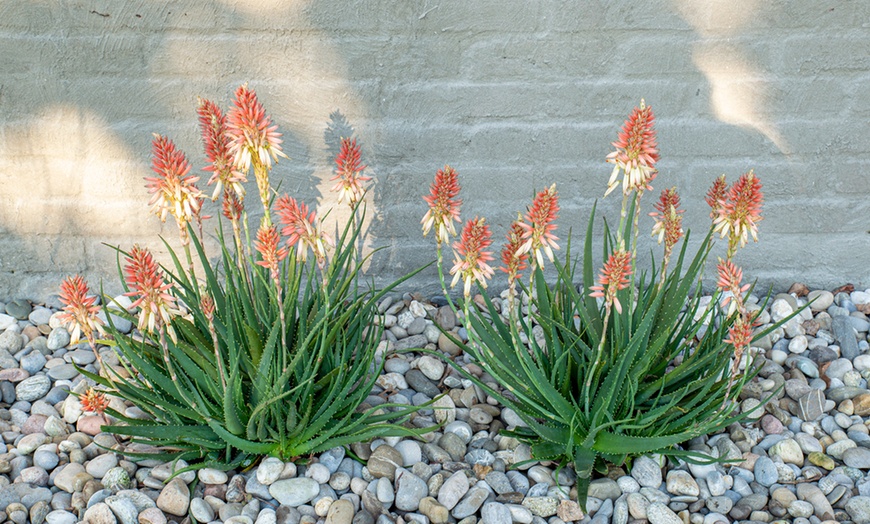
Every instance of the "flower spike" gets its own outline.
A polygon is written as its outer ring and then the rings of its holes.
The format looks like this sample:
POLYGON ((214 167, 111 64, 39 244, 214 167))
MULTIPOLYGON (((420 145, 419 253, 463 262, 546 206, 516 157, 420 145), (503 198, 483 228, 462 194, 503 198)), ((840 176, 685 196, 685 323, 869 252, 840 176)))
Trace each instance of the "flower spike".
POLYGON ((144 178, 147 182, 146 186, 152 195, 150 202, 151 210, 164 222, 168 213, 175 218, 180 231, 182 241, 185 245, 189 242, 187 228, 188 223, 198 221, 201 210, 200 206, 202 195, 195 184, 200 177, 189 176, 191 165, 182 151, 177 149, 173 141, 163 136, 155 134, 152 144, 152 169, 157 176, 144 178))
POLYGON ((279 216, 279 219, 284 226, 281 230, 281 234, 288 237, 287 244, 290 248, 301 241, 301 245, 296 247, 296 259, 303 262, 307 259, 308 247, 313 251, 320 267, 324 268, 326 260, 326 246, 334 246, 333 242, 329 236, 321 230, 316 219, 316 215, 314 211, 309 212, 307 206, 303 203, 299 203, 293 198, 285 194, 276 201, 276 212, 279 216))
POLYGON ((612 304, 616 309, 618 313, 622 314, 622 306, 617 297, 617 292, 626 288, 629 284, 629 278, 631 274, 631 254, 625 250, 618 250, 611 253, 606 263, 600 273, 597 286, 591 286, 590 288, 593 292, 588 296, 599 298, 604 298, 606 307, 609 309, 612 304))
POLYGON ((340 150, 335 159, 336 167, 336 174, 331 180, 338 181, 330 190, 339 192, 339 203, 343 202, 346 197, 351 207, 362 198, 365 191, 361 183, 371 180, 371 177, 367 177, 360 174, 368 167, 361 163, 361 153, 360 148, 357 144, 356 139, 342 138, 340 150))
POLYGON ((608 155, 606 161, 614 165, 605 196, 614 190, 618 185, 617 178, 620 171, 624 171, 623 184, 623 194, 627 195, 634 190, 640 192, 652 189, 649 183, 656 177, 655 165, 659 158, 654 125, 655 118, 651 108, 642 99, 640 105, 634 109, 618 135, 617 141, 612 143, 616 150, 608 155))
POLYGON ((555 241, 559 238, 551 233, 558 227, 552 222, 557 218, 559 209, 557 193, 555 183, 553 185, 537 194, 525 217, 527 222, 518 223, 523 230, 523 237, 524 242, 516 252, 520 254, 532 252, 535 257, 532 262, 543 268, 543 251, 550 261, 554 262, 554 255, 552 249, 560 249, 555 241))
POLYGON ((140 307, 138 327, 140 331, 148 331, 152 332, 165 329, 173 341, 177 343, 177 338, 171 323, 171 318, 181 312, 175 308, 176 298, 169 293, 173 286, 164 280, 162 271, 148 250, 135 245, 127 257, 124 272, 127 285, 131 290, 125 296, 136 297, 130 308, 140 307))
POLYGON ((279 270, 279 263, 288 255, 289 249, 285 246, 279 248, 280 240, 280 236, 276 226, 266 226, 262 225, 258 231, 255 247, 261 256, 261 260, 254 263, 270 270, 271 275, 273 279, 278 278, 279 270))
POLYGON ((199 119, 206 156, 210 164, 203 169, 213 174, 206 185, 216 185, 211 200, 216 201, 219 195, 225 187, 231 189, 239 199, 243 198, 245 194, 243 183, 247 181, 246 176, 236 169, 234 156, 230 149, 231 139, 228 133, 227 119, 216 103, 206 99, 199 99, 197 111, 199 119))
POLYGON ((742 304, 742 298, 744 293, 751 287, 750 284, 741 285, 743 274, 742 269, 737 266, 730 260, 724 260, 720 258, 717 267, 718 276, 717 287, 724 291, 730 291, 732 296, 726 297, 722 303, 723 307, 727 305, 731 298, 734 296, 738 304, 742 304))
POLYGON ((438 244, 449 242, 450 236, 455 236, 456 232, 453 221, 460 222, 460 208, 462 201, 457 198, 460 188, 458 181, 458 173, 449 166, 445 165, 443 169, 437 171, 434 182, 430 185, 430 195, 422 197, 428 203, 430 208, 421 220, 424 237, 434 227, 438 244))
POLYGON ((729 236, 728 259, 732 257, 739 243, 740 247, 744 247, 750 235, 757 243, 757 224, 762 221, 761 210, 763 202, 762 184, 752 170, 742 176, 730 189, 726 199, 718 210, 718 215, 714 220, 714 231, 718 232, 722 237, 729 236))
POLYGON ((528 254, 519 252, 523 242, 523 235, 525 231, 522 226, 523 222, 522 216, 518 215, 517 219, 512 223, 509 231, 506 236, 508 241, 504 245, 501 254, 501 258, 503 266, 498 268, 508 274, 508 280, 511 285, 521 276, 520 272, 527 268, 528 254))
POLYGON ((728 188, 725 175, 721 174, 714 182, 708 191, 705 200, 711 209, 710 216, 711 219, 715 219, 719 215, 719 210, 724 204, 728 188))
POLYGON ((71 343, 78 343, 82 335, 93 345, 94 331, 104 332, 104 322, 97 316, 102 308, 96 302, 97 296, 88 296, 89 290, 87 283, 81 275, 68 277, 62 282, 59 297, 64 306, 59 317, 60 322, 72 326, 71 343))
POLYGON ((476 280, 484 289, 488 286, 486 280, 494 275, 494 271, 486 262, 493 260, 492 253, 484 250, 492 244, 490 228, 485 224, 485 218, 477 217, 468 221, 462 231, 460 241, 454 242, 453 246, 455 259, 453 268, 449 271, 454 277, 451 284, 453 288, 461 279, 464 283, 464 296, 469 299, 472 282, 476 280))
POLYGON ((239 87, 235 94, 234 106, 230 111, 228 117, 228 133, 231 140, 229 150, 233 155, 236 167, 246 173, 250 169, 252 162, 257 162, 264 166, 271 168, 273 158, 276 162, 279 156, 287 158, 281 148, 281 134, 277 132, 277 125, 272 125, 271 117, 266 115, 264 107, 259 101, 255 92, 249 89, 246 84, 239 87))
POLYGON ((680 199, 675 187, 670 189, 662 190, 660 200, 653 205, 656 211, 649 214, 654 218, 656 222, 652 231, 652 235, 658 237, 658 244, 664 242, 666 251, 668 254, 683 235, 682 222, 682 214, 684 210, 679 209, 680 203, 680 199))

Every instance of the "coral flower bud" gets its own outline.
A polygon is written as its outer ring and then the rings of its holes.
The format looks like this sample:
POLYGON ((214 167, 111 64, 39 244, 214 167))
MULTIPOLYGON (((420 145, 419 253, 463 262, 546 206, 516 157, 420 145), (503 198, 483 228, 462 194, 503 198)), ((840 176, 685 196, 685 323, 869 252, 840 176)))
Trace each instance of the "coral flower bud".
POLYGON ((58 320, 73 328, 71 335, 71 343, 78 343, 82 333, 88 341, 92 343, 94 331, 103 332, 103 321, 98 317, 101 307, 96 304, 96 296, 88 296, 89 290, 87 283, 82 276, 78 275, 72 277, 68 277, 62 282, 59 297, 64 306, 58 320))
POLYGON ((486 262, 493 260, 492 253, 484 250, 492 244, 490 228, 485 224, 485 218, 476 217, 467 222, 458 241, 453 244, 455 260, 450 272, 454 277, 450 287, 454 287, 461 279, 464 283, 464 294, 466 298, 470 297, 471 285, 473 281, 477 281, 484 289, 488 286, 486 280, 494 275, 494 271, 486 262))
POLYGON ((711 209, 710 218, 715 219, 718 215, 718 211, 724 204, 728 188, 725 175, 723 174, 716 179, 711 187, 708 191, 705 200, 711 209))
POLYGON ((262 225, 258 231, 255 247, 261 256, 261 260, 256 262, 256 264, 269 269, 273 278, 277 278, 278 274, 279 263, 287 256, 289 251, 287 247, 279 247, 280 241, 280 236, 276 226, 268 226, 262 225))
POLYGON ((718 215, 714 220, 714 231, 720 233, 721 237, 729 236, 729 259, 733 254, 739 241, 740 247, 744 247, 750 235, 757 243, 757 224, 764 219, 761 215, 763 201, 762 184, 752 170, 743 175, 730 189, 722 205, 717 211, 718 215))
POLYGON ((236 168, 244 172, 248 171, 253 161, 258 162, 262 165, 271 168, 273 158, 276 162, 279 156, 287 158, 281 148, 281 134, 277 132, 277 125, 272 125, 271 117, 267 115, 262 104, 258 99, 256 93, 245 85, 239 87, 235 94, 234 106, 230 111, 228 115, 227 131, 230 139, 229 151, 233 154, 236 168))
POLYGON ((640 192, 653 189, 649 184, 655 177, 657 172, 654 166, 659 159, 654 124, 655 117, 650 106, 646 106, 642 99, 640 105, 634 109, 618 135, 617 141, 611 144, 617 149, 607 156, 607 162, 614 165, 605 196, 618 186, 617 178, 621 170, 624 174, 623 181, 623 193, 627 195, 634 190, 640 192))
POLYGON ((525 217, 526 222, 520 222, 520 227, 524 230, 523 235, 524 242, 516 252, 522 254, 532 252, 534 256, 533 262, 539 267, 543 267, 543 252, 550 261, 554 262, 554 255, 552 249, 560 249, 555 241, 559 239, 551 233, 558 227, 553 223, 559 210, 557 190, 554 183, 552 186, 538 193, 535 198, 525 217))
POLYGON ((343 202, 346 198, 351 206, 360 201, 365 191, 361 183, 371 180, 371 177, 367 177, 360 174, 368 167, 361 163, 361 151, 355 139, 342 138, 340 150, 335 159, 336 167, 336 174, 331 180, 338 182, 330 190, 339 192, 339 203, 343 202))
POLYGON ((176 219, 181 235, 183 243, 187 244, 187 224, 199 220, 200 206, 202 195, 195 184, 199 177, 189 176, 191 166, 183 152, 176 148, 175 144, 168 138, 155 134, 152 144, 152 170, 156 173, 157 177, 146 177, 146 186, 152 195, 150 202, 151 210, 164 222, 168 213, 176 219))
POLYGON ((502 265, 499 269, 507 273, 509 283, 512 283, 522 275, 519 273, 527 267, 528 254, 519 251, 523 243, 523 235, 525 231, 522 226, 522 216, 520 215, 511 225, 509 232, 507 234, 507 243, 504 244, 501 254, 502 265))
MULTIPOLYGON (((729 291, 735 297, 740 297, 752 286, 749 284, 741 285, 743 276, 742 269, 737 266, 730 260, 724 260, 720 258, 717 267, 718 278, 717 283, 717 287, 724 291, 729 291)), ((730 296, 723 300, 722 305, 726 306, 732 297, 730 296)))
POLYGON ((234 156, 230 149, 231 139, 228 133, 227 119, 216 103, 206 99, 200 99, 197 109, 206 156, 210 164, 203 169, 213 174, 206 184, 215 186, 211 199, 215 201, 224 188, 230 188, 240 200, 245 194, 243 183, 247 181, 246 176, 236 169, 234 156))
POLYGON ((683 235, 682 222, 682 214, 684 210, 679 209, 680 203, 680 199, 675 187, 662 191, 659 201, 654 204, 656 211, 649 214, 655 219, 655 224, 652 231, 652 235, 658 237, 658 243, 665 243, 666 252, 670 253, 671 249, 679 240, 683 235))
POLYGON ((729 336, 724 341, 733 345, 735 350, 735 359, 739 359, 745 349, 750 346, 753 336, 752 324, 745 319, 743 315, 739 315, 729 329, 729 336))
POLYGON ((460 188, 458 181, 458 172, 449 166, 445 166, 442 170, 437 170, 435 179, 430 188, 430 195, 422 197, 428 203, 430 208, 421 220, 424 237, 434 227, 436 234, 436 239, 439 244, 448 242, 451 236, 455 236, 456 232, 453 221, 460 222, 460 212, 461 200, 457 198, 460 188))
POLYGON ((281 234, 287 237, 287 245, 291 247, 301 243, 296 249, 296 256, 297 260, 305 262, 309 248, 313 251, 320 267, 324 267, 326 260, 326 246, 334 246, 333 240, 319 227, 314 210, 309 213, 307 206, 303 203, 299 203, 293 198, 285 195, 279 198, 276 204, 276 211, 283 226, 281 234))
POLYGON ((609 308, 611 304, 616 308, 617 312, 622 313, 622 306, 617 297, 617 292, 626 288, 629 284, 629 278, 632 272, 631 265, 631 254, 625 250, 618 250, 611 253, 606 263, 600 273, 597 286, 591 286, 590 288, 593 292, 588 296, 599 298, 604 298, 606 306, 609 308))
POLYGON ((126 258, 126 264, 124 270, 126 285, 132 290, 124 295, 136 298, 129 308, 140 307, 138 330, 153 332, 164 328, 173 341, 177 343, 177 338, 171 323, 171 318, 181 312, 175 307, 176 298, 169 293, 173 286, 164 280, 162 271, 150 252, 135 245, 126 258))

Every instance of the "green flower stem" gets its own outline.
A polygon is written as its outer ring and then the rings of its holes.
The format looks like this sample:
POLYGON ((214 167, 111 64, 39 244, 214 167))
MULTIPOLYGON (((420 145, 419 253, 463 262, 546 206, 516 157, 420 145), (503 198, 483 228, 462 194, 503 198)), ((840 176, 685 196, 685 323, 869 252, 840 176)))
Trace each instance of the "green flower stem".
POLYGON ((209 318, 208 325, 210 334, 212 341, 215 356, 215 360, 218 368, 218 373, 220 376, 222 387, 222 389, 225 393, 227 386, 226 379, 221 355, 220 354, 220 350, 218 338, 213 321, 209 318))
POLYGON ((585 387, 585 410, 589 412, 589 406, 590 396, 589 392, 593 378, 600 364, 606 341, 607 330, 611 313, 612 304, 608 301, 605 304, 605 316, 603 320, 602 335, 596 350, 595 360, 589 370, 585 387))

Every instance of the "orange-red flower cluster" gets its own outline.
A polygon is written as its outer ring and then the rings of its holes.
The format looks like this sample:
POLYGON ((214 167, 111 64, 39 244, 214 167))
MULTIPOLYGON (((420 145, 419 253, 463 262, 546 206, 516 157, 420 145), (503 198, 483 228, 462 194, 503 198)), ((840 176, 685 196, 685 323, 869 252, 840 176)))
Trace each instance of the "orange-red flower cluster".
POLYGON ((532 252, 535 256, 534 260, 539 268, 543 266, 543 251, 551 262, 555 259, 552 249, 559 249, 556 236, 551 233, 558 227, 553 223, 559 210, 557 190, 554 183, 552 186, 539 192, 534 199, 525 217, 526 222, 521 222, 519 226, 523 228, 523 238, 524 242, 516 253, 522 254, 532 252))
POLYGON ((367 177, 360 174, 368 167, 361 163, 361 153, 360 148, 357 144, 356 139, 342 138, 340 150, 335 159, 336 167, 336 175, 330 180, 337 180, 336 184, 332 187, 331 191, 339 191, 338 203, 342 203, 346 197, 351 207, 362 198, 364 191, 362 183, 371 180, 371 177, 367 177))
POLYGON ((519 273, 527 267, 528 253, 521 253, 520 249, 523 243, 523 235, 525 231, 522 225, 523 223, 521 215, 511 225, 510 229, 506 236, 507 240, 503 247, 501 254, 502 265, 499 269, 507 273, 510 285, 522 275, 519 273))
POLYGON ((308 207, 285 194, 279 198, 276 204, 276 211, 283 226, 281 234, 288 237, 287 245, 291 247, 296 246, 296 255, 297 260, 305 262, 307 256, 308 247, 313 251, 319 266, 324 267, 326 260, 326 245, 334 246, 330 237, 320 229, 314 211, 309 212, 308 207), (302 245, 297 246, 300 241, 302 245))
POLYGON ((646 106, 642 99, 640 106, 635 108, 618 135, 618 141, 611 143, 617 150, 607 155, 607 162, 614 165, 605 196, 615 189, 618 184, 617 179, 620 170, 624 172, 623 183, 623 192, 626 196, 632 191, 643 191, 652 189, 649 184, 656 176, 655 165, 659 158, 654 125, 655 118, 650 106, 646 106))
POLYGON ((216 186, 211 198, 214 202, 224 188, 233 191, 239 198, 243 198, 245 191, 243 183, 247 181, 246 176, 235 168, 234 156, 230 149, 231 140, 228 133, 227 119, 217 104, 207 99, 199 99, 199 104, 197 109, 206 156, 210 164, 203 169, 213 174, 207 184, 216 186))
POLYGON ((103 333, 103 321, 97 316, 102 308, 96 304, 96 296, 88 296, 89 290, 87 283, 81 275, 65 278, 61 285, 59 297, 64 306, 59 317, 60 322, 72 326, 71 343, 78 343, 82 333, 89 342, 93 343, 93 335, 95 330, 103 333))
POLYGON ((493 260, 492 252, 484 250, 492 244, 491 233, 483 218, 476 217, 467 222, 461 233, 460 240, 453 245, 455 259, 453 268, 449 271, 454 277, 451 284, 453 288, 461 279, 464 283, 464 295, 469 298, 472 282, 476 280, 484 289, 488 286, 486 280, 494 275, 494 270, 486 263, 493 260))
POLYGON ((460 212, 461 200, 457 198, 460 188, 458 181, 458 173, 448 165, 437 171, 435 179, 430 188, 430 195, 423 197, 430 207, 422 220, 424 237, 434 226, 437 243, 448 242, 451 235, 455 237, 456 233, 453 221, 460 222, 460 212))
POLYGON ((280 235, 276 226, 268 226, 262 225, 258 231, 255 243, 255 247, 261 256, 261 260, 254 263, 269 269, 273 279, 277 278, 279 273, 278 269, 279 263, 289 254, 289 249, 285 246, 279 248, 280 240, 280 235))
POLYGON ((88 412, 92 412, 103 415, 106 408, 108 407, 109 402, 104 392, 98 391, 93 388, 88 388, 84 395, 79 396, 79 400, 82 406, 83 411, 88 412))
POLYGON ((723 341, 733 345, 735 350, 735 366, 739 363, 740 357, 745 349, 749 346, 753 338, 752 322, 746 320, 743 315, 738 315, 729 330, 729 336, 723 341))
POLYGON ((176 220, 181 233, 183 242, 187 242, 187 224, 193 221, 198 220, 202 195, 195 184, 199 177, 189 175, 191 166, 184 154, 181 150, 177 149, 173 141, 160 135, 155 134, 152 144, 152 170, 156 173, 157 177, 146 177, 146 186, 152 195, 150 202, 151 210, 160 217, 161 221, 165 221, 167 214, 171 214, 176 220))
POLYGON ((126 258, 126 264, 124 270, 126 284, 132 290, 124 295, 136 298, 130 308, 140 307, 138 327, 140 331, 153 331, 165 328, 173 341, 178 341, 171 323, 172 316, 179 313, 175 306, 176 298, 168 292, 173 286, 164 280, 162 271, 150 252, 135 245, 126 258))
POLYGON ((286 158, 281 148, 281 134, 277 132, 277 125, 272 125, 271 117, 266 115, 264 107, 259 101, 255 92, 242 84, 235 93, 234 107, 229 111, 227 127, 230 140, 229 150, 233 155, 236 168, 245 172, 249 170, 253 160, 270 169, 273 158, 276 162, 279 155, 286 158))
POLYGON ((228 219, 235 221, 241 220, 240 219, 244 210, 243 201, 232 192, 226 192, 224 200, 223 198, 222 207, 223 215, 228 219))
POLYGON ((714 220, 714 230, 720 233, 721 237, 729 236, 731 240, 730 245, 735 245, 739 241, 740 247, 745 246, 750 235, 757 243, 757 224, 762 220, 761 211, 763 201, 762 184, 752 170, 743 175, 729 190, 726 198, 720 201, 720 206, 717 212, 718 216, 714 220))
POLYGON ((631 255, 628 251, 620 249, 611 253, 600 273, 597 286, 591 286, 590 290, 594 291, 589 296, 604 298, 608 307, 612 304, 616 308, 617 312, 622 313, 622 306, 617 297, 617 292, 625 288, 629 285, 629 278, 632 272, 631 265, 631 255))
POLYGON ((666 253, 669 254, 672 248, 683 236, 682 222, 682 214, 684 210, 679 209, 680 203, 680 199, 675 187, 670 189, 662 190, 659 201, 654 204, 655 211, 649 214, 655 219, 655 224, 652 231, 653 236, 657 236, 660 244, 664 241, 666 253))
POLYGON ((210 295, 205 292, 204 291, 200 300, 200 309, 208 321, 212 322, 214 318, 215 310, 216 305, 214 300, 211 295, 210 295))

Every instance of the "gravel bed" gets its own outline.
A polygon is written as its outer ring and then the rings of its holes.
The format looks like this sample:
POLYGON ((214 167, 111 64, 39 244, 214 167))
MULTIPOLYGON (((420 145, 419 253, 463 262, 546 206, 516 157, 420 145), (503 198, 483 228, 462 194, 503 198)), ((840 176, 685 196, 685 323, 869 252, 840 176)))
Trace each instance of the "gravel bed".
MULTIPOLYGON (((166 483, 173 465, 152 460, 135 463, 110 450, 124 449, 125 443, 99 431, 101 418, 84 412, 70 390, 82 392, 89 386, 73 364, 95 372, 95 355, 85 343, 70 347, 70 335, 57 319, 58 304, 36 305, 20 299, 0 304, 0 522, 66 524, 83 521, 99 524, 160 524, 170 522, 219 522, 239 524, 446 524, 543 524, 629 522, 713 524, 719 522, 870 523, 870 397, 869 290, 811 291, 794 285, 794 293, 776 295, 759 318, 764 323, 780 320, 811 300, 815 301, 778 331, 756 342, 762 372, 741 394, 741 409, 754 413, 751 422, 732 425, 724 433, 696 438, 688 447, 735 460, 733 465, 694 466, 646 455, 590 484, 587 515, 577 506, 574 472, 543 461, 513 466, 530 458, 529 447, 498 433, 523 422, 435 357, 393 351, 421 347, 439 350, 481 377, 481 371, 434 324, 465 337, 459 321, 441 301, 410 294, 387 298, 380 304, 386 330, 378 354, 387 362, 367 402, 373 406, 387 402, 420 405, 443 393, 438 410, 422 409, 413 421, 419 428, 443 422, 443 430, 428 434, 424 440, 389 438, 351 445, 352 453, 368 461, 365 467, 340 447, 321 454, 304 466, 268 458, 247 472, 207 470, 185 473, 166 483), (784 386, 771 401, 760 405, 778 386, 784 386)), ((118 366, 117 355, 102 347, 102 362, 118 366)), ((113 397, 111 406, 132 415, 136 410, 113 397)))

